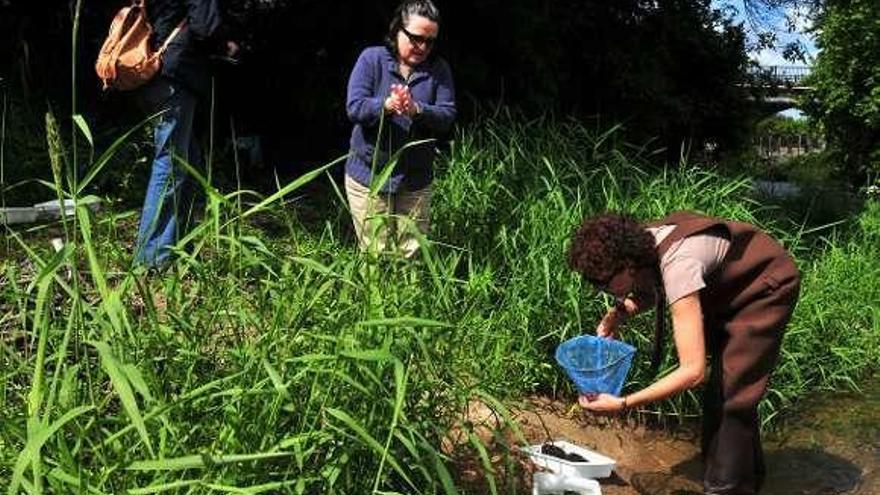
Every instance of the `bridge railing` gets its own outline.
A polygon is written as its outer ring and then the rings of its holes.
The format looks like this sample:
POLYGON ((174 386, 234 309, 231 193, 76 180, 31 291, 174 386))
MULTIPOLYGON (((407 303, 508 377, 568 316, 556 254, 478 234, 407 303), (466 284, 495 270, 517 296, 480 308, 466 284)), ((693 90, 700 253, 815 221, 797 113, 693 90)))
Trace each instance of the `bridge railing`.
POLYGON ((748 70, 748 74, 758 79, 772 82, 776 84, 788 86, 799 86, 803 85, 804 80, 810 73, 810 66, 783 65, 769 66, 758 65, 756 66, 750 66, 748 70))
POLYGON ((757 136, 753 140, 753 144, 762 158, 781 160, 798 156, 817 151, 821 151, 825 149, 826 145, 825 140, 818 136, 803 134, 790 135, 770 134, 757 136))

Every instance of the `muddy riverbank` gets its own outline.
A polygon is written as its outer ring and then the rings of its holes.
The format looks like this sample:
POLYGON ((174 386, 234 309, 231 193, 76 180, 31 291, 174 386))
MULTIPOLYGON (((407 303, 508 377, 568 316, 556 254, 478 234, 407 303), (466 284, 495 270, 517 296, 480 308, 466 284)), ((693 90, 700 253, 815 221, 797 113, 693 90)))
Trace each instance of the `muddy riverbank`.
MULTIPOLYGON (((880 495, 880 386, 873 383, 859 393, 828 394, 802 405, 802 412, 788 417, 776 430, 765 434, 765 449, 768 474, 763 494, 768 495, 880 495)), ((604 495, 669 494, 701 493, 700 479, 702 467, 699 452, 699 430, 696 424, 659 427, 651 427, 632 419, 610 419, 587 417, 569 402, 534 397, 521 407, 512 407, 510 414, 529 444, 542 443, 549 435, 555 439, 564 439, 595 450, 616 460, 617 467, 612 477, 600 481, 604 495)), ((514 469, 500 465, 496 467, 498 473, 515 472, 506 482, 498 483, 499 493, 530 493, 528 463, 524 463, 514 469)), ((463 463, 460 475, 471 493, 489 493, 480 463, 463 463)), ((475 405, 469 415, 473 424, 491 426, 483 432, 488 434, 496 417, 487 407, 475 405)), ((500 463, 501 455, 492 458, 500 463)), ((507 434, 511 441, 516 435, 507 434)))

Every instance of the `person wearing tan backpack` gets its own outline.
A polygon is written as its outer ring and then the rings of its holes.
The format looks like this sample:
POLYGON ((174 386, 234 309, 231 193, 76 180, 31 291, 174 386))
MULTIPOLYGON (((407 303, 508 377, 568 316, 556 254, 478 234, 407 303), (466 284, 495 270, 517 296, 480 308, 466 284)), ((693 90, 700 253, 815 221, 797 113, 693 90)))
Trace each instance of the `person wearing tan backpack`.
POLYGON ((157 114, 154 132, 154 156, 140 221, 135 250, 135 263, 154 269, 165 267, 171 255, 173 247, 189 228, 192 219, 194 203, 194 190, 192 181, 180 162, 184 162, 197 169, 202 166, 202 156, 198 144, 200 130, 208 127, 199 125, 197 113, 210 94, 211 86, 210 56, 215 50, 217 33, 220 26, 220 16, 217 0, 144 0, 147 16, 152 29, 151 49, 159 51, 172 34, 177 31, 165 48, 158 73, 136 91, 137 102, 150 115, 157 114))

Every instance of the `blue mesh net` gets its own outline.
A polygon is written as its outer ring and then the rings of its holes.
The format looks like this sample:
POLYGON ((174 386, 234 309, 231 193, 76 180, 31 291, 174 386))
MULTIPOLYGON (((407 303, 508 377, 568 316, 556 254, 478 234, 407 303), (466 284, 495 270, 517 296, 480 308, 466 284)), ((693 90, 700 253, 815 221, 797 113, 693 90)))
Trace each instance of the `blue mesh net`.
POLYGON ((556 348, 556 360, 575 384, 580 394, 599 393, 620 394, 630 368, 635 351, 635 348, 621 341, 588 335, 582 335, 563 342, 556 348))

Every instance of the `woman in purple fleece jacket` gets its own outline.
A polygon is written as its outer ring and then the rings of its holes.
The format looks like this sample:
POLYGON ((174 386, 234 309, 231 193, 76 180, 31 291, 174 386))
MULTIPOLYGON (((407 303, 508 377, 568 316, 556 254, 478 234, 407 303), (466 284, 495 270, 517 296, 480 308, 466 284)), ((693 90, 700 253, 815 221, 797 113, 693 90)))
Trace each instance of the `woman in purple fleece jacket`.
POLYGON ((385 46, 369 47, 361 53, 350 75, 347 92, 347 114, 354 125, 346 168, 345 186, 358 240, 362 249, 374 252, 396 251, 409 258, 418 250, 420 238, 428 233, 433 163, 437 155, 437 139, 442 139, 452 128, 456 115, 454 87, 451 71, 446 61, 433 54, 440 21, 439 11, 430 0, 405 0, 398 8, 391 23, 385 46), (392 172, 384 182, 379 177, 381 172, 394 158, 398 158, 392 172))

